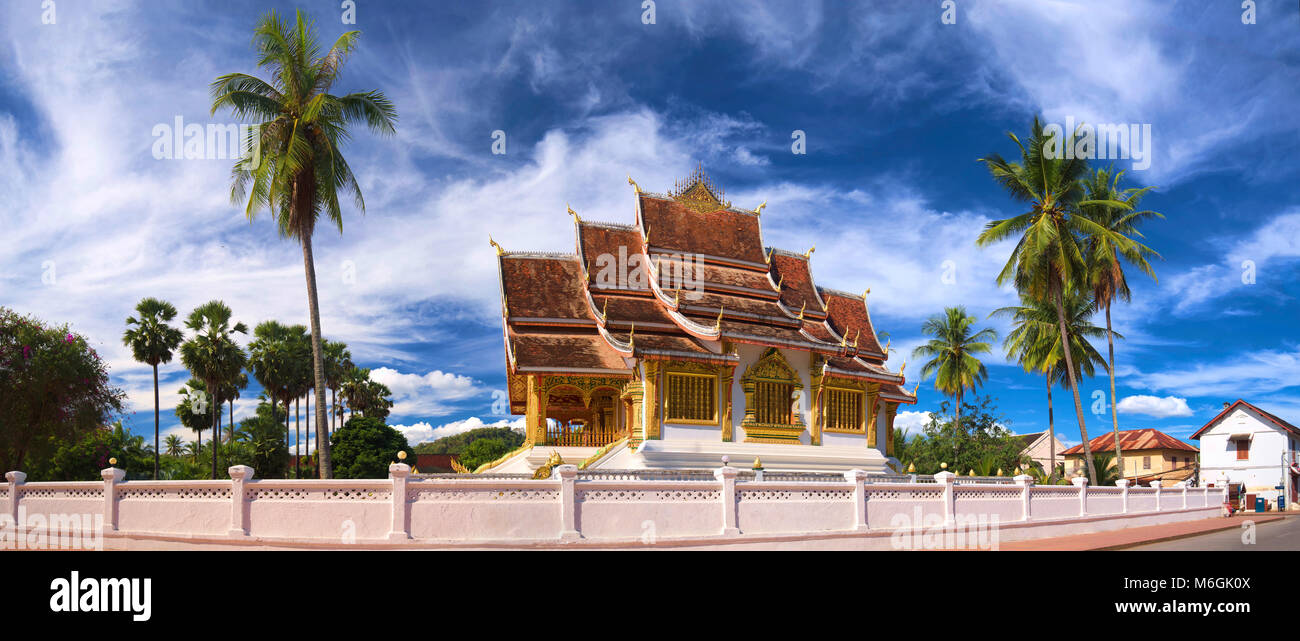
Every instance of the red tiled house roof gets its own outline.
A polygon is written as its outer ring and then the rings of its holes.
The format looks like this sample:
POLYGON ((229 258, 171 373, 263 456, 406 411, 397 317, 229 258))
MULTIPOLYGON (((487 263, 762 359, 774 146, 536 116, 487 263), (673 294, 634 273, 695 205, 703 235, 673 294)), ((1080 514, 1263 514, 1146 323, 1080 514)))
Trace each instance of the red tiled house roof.
MULTIPOLYGON (((1152 428, 1134 430, 1120 430, 1119 435, 1121 448, 1126 451, 1133 450, 1144 450, 1167 449, 1199 452, 1197 448, 1182 441, 1152 428)), ((1094 453, 1114 451, 1114 433, 1108 433, 1089 440, 1090 449, 1094 453)), ((1061 455, 1083 454, 1083 448, 1081 444, 1064 450, 1061 455)))

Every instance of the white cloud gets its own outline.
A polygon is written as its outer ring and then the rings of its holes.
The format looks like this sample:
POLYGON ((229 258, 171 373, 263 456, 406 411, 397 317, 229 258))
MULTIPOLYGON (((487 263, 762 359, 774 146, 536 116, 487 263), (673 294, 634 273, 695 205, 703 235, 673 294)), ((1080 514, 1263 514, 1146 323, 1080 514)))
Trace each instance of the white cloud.
POLYGON ((1144 372, 1135 369, 1126 381, 1135 386, 1153 390, 1170 391, 1185 397, 1212 397, 1221 401, 1227 401, 1272 393, 1295 386, 1300 378, 1300 349, 1292 348, 1288 351, 1276 350, 1258 350, 1231 354, 1216 362, 1180 363, 1162 371, 1144 372))
POLYGON ((440 425, 435 428, 426 422, 420 422, 410 425, 392 425, 392 427, 405 435, 408 442, 413 446, 421 443, 434 441, 444 437, 462 433, 475 429, 486 427, 508 427, 515 430, 524 430, 526 419, 522 417, 515 419, 502 419, 488 423, 477 417, 469 418, 440 425))
POLYGON ((1119 413, 1132 414, 1140 414, 1160 418, 1165 418, 1177 416, 1192 416, 1192 411, 1187 404, 1186 399, 1174 396, 1159 397, 1147 395, 1136 395, 1123 398, 1116 407, 1119 413))
POLYGON ((384 384, 391 390, 394 403, 391 414, 395 416, 418 416, 423 417, 443 415, 453 411, 452 403, 486 393, 471 377, 435 370, 422 375, 402 372, 386 367, 372 369, 370 375, 372 380, 384 384))
POLYGON ((903 429, 911 437, 922 433, 926 425, 928 425, 934 415, 930 412, 926 411, 903 411, 897 413, 894 420, 894 424, 895 428, 903 429))
MULTIPOLYGON (((1242 236, 1229 247, 1222 262, 1193 267, 1166 280, 1165 294, 1174 304, 1175 313, 1189 313, 1200 308, 1202 303, 1236 293, 1245 293, 1242 288, 1277 289, 1293 280, 1289 270, 1279 269, 1280 265, 1300 259, 1300 209, 1292 208, 1276 216, 1261 226, 1242 236)), ((1233 315, 1251 314, 1250 310, 1234 308, 1223 312, 1233 315)))

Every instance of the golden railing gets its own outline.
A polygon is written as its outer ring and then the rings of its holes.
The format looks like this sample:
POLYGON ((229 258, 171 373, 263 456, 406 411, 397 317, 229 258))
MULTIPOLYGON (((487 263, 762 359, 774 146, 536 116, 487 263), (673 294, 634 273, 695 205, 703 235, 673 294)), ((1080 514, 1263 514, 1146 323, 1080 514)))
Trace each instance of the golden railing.
POLYGON ((618 431, 612 428, 603 428, 592 426, 580 426, 552 425, 547 428, 545 445, 552 446, 569 446, 602 447, 611 443, 627 435, 626 431, 618 431))

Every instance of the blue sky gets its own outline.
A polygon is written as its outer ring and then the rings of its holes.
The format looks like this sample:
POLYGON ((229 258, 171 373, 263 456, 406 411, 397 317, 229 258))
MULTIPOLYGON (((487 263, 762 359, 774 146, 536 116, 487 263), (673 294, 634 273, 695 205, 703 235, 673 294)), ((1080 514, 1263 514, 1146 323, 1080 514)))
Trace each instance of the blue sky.
MULTIPOLYGON (((1244 24, 1238 2, 1080 2, 956 0, 956 23, 943 24, 940 2, 657 2, 652 25, 640 1, 547 2, 406 3, 356 0, 356 26, 342 24, 343 7, 332 1, 268 3, 279 10, 307 9, 326 43, 352 27, 363 31, 360 50, 347 66, 339 91, 382 89, 397 103, 398 135, 387 140, 359 133, 346 151, 366 193, 367 215, 348 210, 343 236, 324 228, 315 236, 323 328, 397 393, 393 419, 414 443, 480 425, 518 423, 518 417, 493 415, 493 392, 505 388, 497 285, 489 233, 508 249, 570 251, 574 244, 566 202, 587 219, 632 222, 630 174, 647 190, 665 190, 700 163, 739 207, 766 202, 765 241, 798 252, 816 244, 813 268, 820 285, 853 291, 869 288, 873 320, 901 352, 890 360, 894 369, 920 340, 920 323, 947 305, 962 305, 981 318, 1016 298, 993 282, 1008 248, 976 249, 973 240, 987 221, 1020 212, 974 160, 991 152, 1014 153, 1005 131, 1024 132, 1035 113, 1050 121, 1150 124, 1151 166, 1115 159, 1135 185, 1157 185, 1144 204, 1169 218, 1145 228, 1149 244, 1162 253, 1157 282, 1135 278, 1134 302, 1114 308, 1121 428, 1155 427, 1185 438, 1229 400, 1244 398, 1300 422, 1300 349, 1294 331, 1300 297, 1300 135, 1300 11, 1291 0, 1258 1, 1254 24, 1244 24), (792 131, 806 131, 807 154, 791 154, 792 131), (490 153, 495 130, 506 132, 506 154, 490 153), (1242 277, 1246 260, 1254 264, 1254 283, 1242 277)), ((151 374, 119 344, 124 318, 144 295, 169 299, 184 313, 208 299, 221 298, 249 325, 268 319, 307 323, 300 250, 277 237, 265 217, 250 224, 228 200, 229 160, 158 160, 152 153, 157 125, 228 123, 228 115, 208 116, 207 84, 222 72, 255 72, 249 32, 268 2, 55 2, 52 25, 41 2, 30 0, 0 7, 0 188, 0 304, 55 322, 70 322, 108 358, 114 381, 130 394, 127 424, 138 433, 152 432, 151 374)), ((1045 385, 997 353, 988 360, 990 392, 1015 432, 1046 429, 1045 385)), ((181 433, 172 412, 187 374, 175 362, 162 370, 163 431, 181 433)), ((1089 431, 1109 429, 1109 412, 1092 413, 1101 378, 1080 385, 1089 431)), ((1056 394, 1057 430, 1067 444, 1079 441, 1067 393, 1056 394)), ((900 414, 900 424, 917 425, 942 399, 923 383, 917 413, 900 414)), ((236 406, 236 419, 254 410, 255 385, 236 406)), ((1003 320, 983 322, 1005 334, 1003 320)))

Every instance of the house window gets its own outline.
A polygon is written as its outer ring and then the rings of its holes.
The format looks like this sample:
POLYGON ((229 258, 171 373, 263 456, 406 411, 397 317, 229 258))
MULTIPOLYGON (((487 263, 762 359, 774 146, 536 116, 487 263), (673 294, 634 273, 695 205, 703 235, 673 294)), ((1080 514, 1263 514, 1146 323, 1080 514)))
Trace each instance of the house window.
POLYGON ((864 401, 864 393, 859 390, 836 388, 827 388, 826 403, 826 429, 832 431, 863 432, 864 419, 863 415, 864 401))
POLYGON ((1143 459, 1143 470, 1147 470, 1151 469, 1151 457, 1146 455, 1143 459))
POLYGON ((1248 460, 1249 458, 1250 441, 1246 439, 1236 440, 1237 449, 1236 460, 1248 460))
POLYGON ((792 410, 794 385, 771 381, 758 381, 755 390, 755 401, 756 419, 758 423, 784 425, 793 424, 793 415, 792 410))
POLYGON ((717 424, 717 375, 712 375, 677 372, 666 372, 667 404, 665 414, 668 421, 705 424, 717 424))

